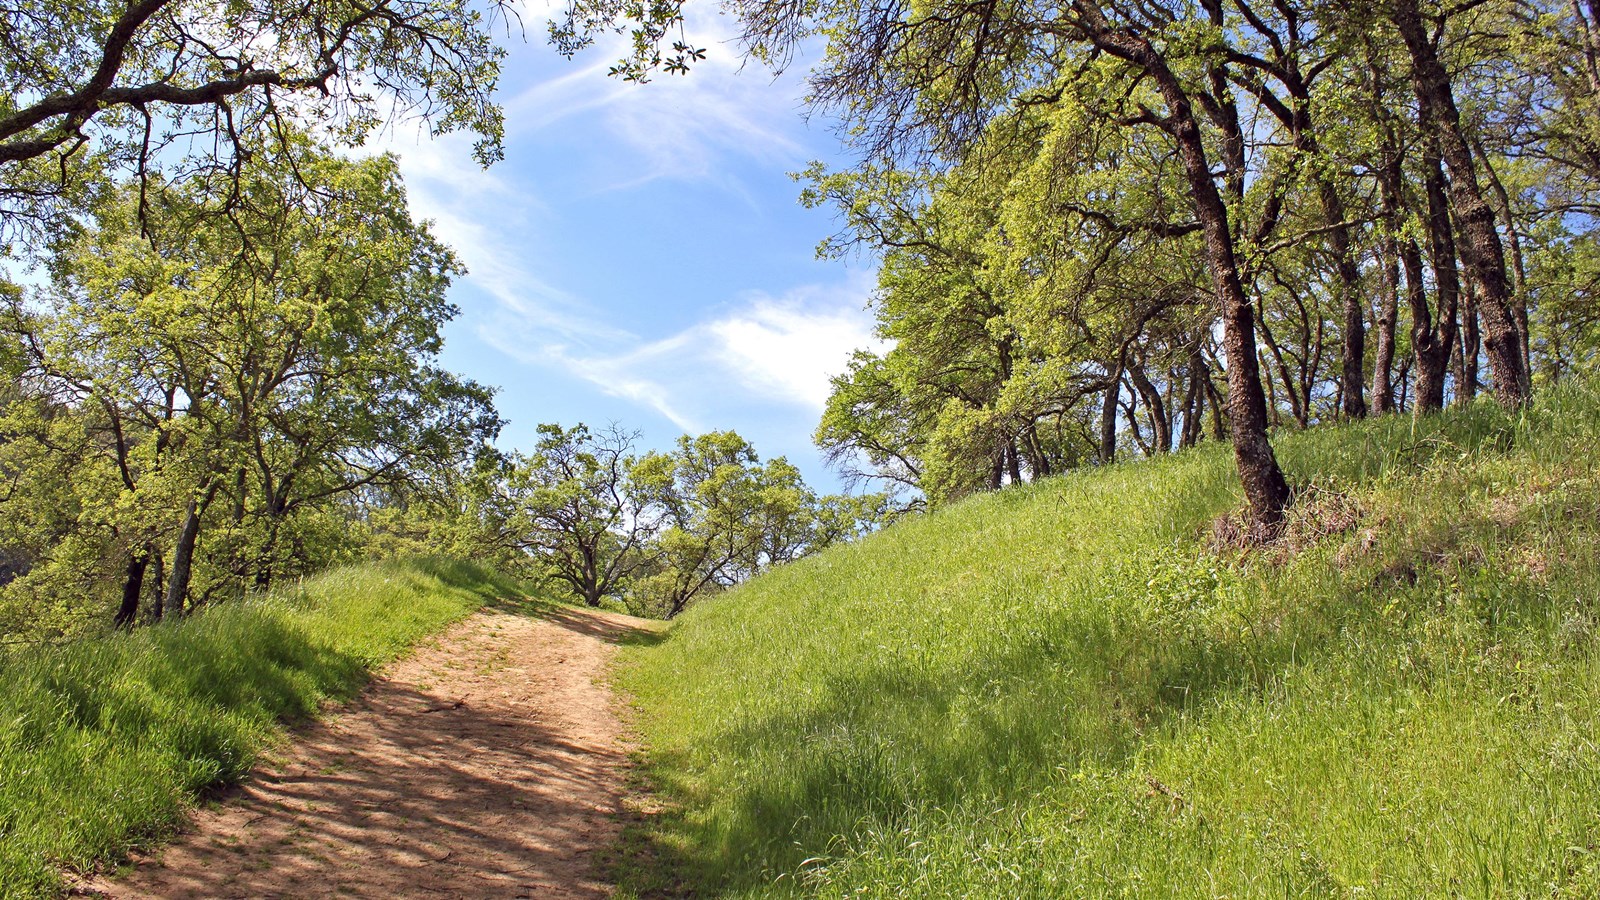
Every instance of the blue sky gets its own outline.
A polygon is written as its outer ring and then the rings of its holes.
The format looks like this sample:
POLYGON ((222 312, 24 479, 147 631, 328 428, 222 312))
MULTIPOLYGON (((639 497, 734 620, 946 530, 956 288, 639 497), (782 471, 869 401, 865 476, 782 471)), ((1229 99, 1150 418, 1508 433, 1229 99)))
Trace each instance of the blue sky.
POLYGON ((733 428, 752 441, 763 458, 785 455, 820 489, 838 488, 810 440, 827 393, 827 377, 840 371, 852 349, 874 345, 866 303, 874 279, 870 261, 818 261, 813 248, 837 227, 831 212, 800 207, 799 185, 788 176, 813 159, 838 158, 837 139, 825 123, 804 121, 802 64, 777 79, 756 64, 742 69, 722 19, 690 20, 690 38, 710 56, 686 77, 661 75, 642 87, 605 76, 619 51, 601 44, 568 62, 542 42, 542 22, 529 18, 529 43, 512 42, 500 96, 507 115, 506 160, 485 171, 470 160, 470 137, 430 140, 401 125, 375 145, 400 155, 414 214, 433 220, 435 233, 453 247, 471 271, 451 291, 462 314, 446 333, 445 365, 501 389, 496 404, 510 422, 499 443, 505 447, 530 447, 537 423, 616 422, 641 430, 645 447, 666 447, 681 433, 733 428))

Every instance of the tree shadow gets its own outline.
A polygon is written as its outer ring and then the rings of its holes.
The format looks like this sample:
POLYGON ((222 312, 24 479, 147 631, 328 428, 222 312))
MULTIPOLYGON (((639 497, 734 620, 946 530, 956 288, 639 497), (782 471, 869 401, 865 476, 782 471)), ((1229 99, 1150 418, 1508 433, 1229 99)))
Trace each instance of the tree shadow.
MULTIPOLYGON (((1338 634, 1311 603, 1287 617, 1227 640, 1179 637, 1158 627, 1140 628, 1078 612, 1062 612, 1040 623, 1037 639, 933 673, 886 657, 808 685, 808 700, 801 708, 742 722, 696 745, 695 759, 741 760, 738 774, 714 786, 664 783, 664 796, 709 799, 716 814, 688 816, 669 808, 631 822, 615 852, 614 872, 641 897, 711 896, 755 889, 799 872, 803 859, 836 854, 842 836, 897 833, 914 816, 935 810, 992 809, 1035 793, 1078 765, 1127 767, 1149 735, 1230 695, 1264 695, 1288 667, 1313 661, 1338 646, 1338 634)), ((692 770, 697 761, 662 758, 653 769, 662 778, 692 770)))
POLYGON ((610 644, 622 646, 653 646, 667 639, 668 631, 666 623, 659 623, 660 627, 645 622, 651 621, 629 617, 621 622, 618 615, 569 607, 553 606, 539 613, 541 618, 568 631, 595 638, 610 644))
POLYGON ((401 682, 376 682, 345 715, 300 730, 290 759, 221 794, 222 807, 203 817, 198 831, 159 854, 159 863, 140 866, 126 882, 112 886, 119 895, 177 898, 327 896, 383 897, 412 896, 604 897, 609 894, 585 855, 608 844, 616 827, 608 823, 621 809, 613 772, 627 764, 623 751, 604 742, 578 742, 511 703, 454 700, 401 682))

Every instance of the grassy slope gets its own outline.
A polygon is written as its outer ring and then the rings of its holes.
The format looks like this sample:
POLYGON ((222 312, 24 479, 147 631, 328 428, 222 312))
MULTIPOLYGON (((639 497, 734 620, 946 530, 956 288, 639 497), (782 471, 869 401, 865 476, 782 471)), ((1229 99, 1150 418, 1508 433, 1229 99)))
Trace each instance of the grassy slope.
POLYGON ((347 696, 365 682, 372 668, 399 655, 414 642, 493 600, 518 595, 518 585, 467 564, 438 560, 412 560, 343 568, 306 581, 297 590, 221 606, 185 620, 48 648, 0 654, 0 898, 54 895, 60 888, 59 868, 89 869, 172 830, 199 789, 242 777, 259 751, 281 734, 281 722, 314 714, 324 700, 347 696))
POLYGON ((1600 896, 1600 398, 1585 391, 1552 394, 1514 420, 1484 405, 1417 422, 1403 417, 1283 437, 1276 443, 1291 477, 1353 496, 1364 511, 1356 527, 1313 538, 1341 505, 1327 494, 1307 490, 1294 553, 1233 563, 1203 550, 1213 520, 1239 503, 1229 454, 1221 447, 1074 475, 982 497, 778 571, 688 613, 662 645, 632 649, 621 683, 637 697, 655 779, 677 810, 635 830, 623 876, 641 894, 673 887, 702 895, 948 897, 1600 896))

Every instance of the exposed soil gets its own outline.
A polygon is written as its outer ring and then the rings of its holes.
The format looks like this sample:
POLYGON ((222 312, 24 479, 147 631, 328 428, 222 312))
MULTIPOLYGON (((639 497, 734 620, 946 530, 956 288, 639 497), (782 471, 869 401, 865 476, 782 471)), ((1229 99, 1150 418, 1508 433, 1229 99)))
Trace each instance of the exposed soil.
POLYGON ((215 807, 197 814, 191 830, 122 877, 85 884, 79 890, 117 898, 408 897, 602 898, 612 893, 592 857, 617 839, 630 748, 603 678, 618 639, 656 624, 617 614, 558 610, 537 618, 487 611, 476 614, 389 669, 342 712, 310 727, 215 807))

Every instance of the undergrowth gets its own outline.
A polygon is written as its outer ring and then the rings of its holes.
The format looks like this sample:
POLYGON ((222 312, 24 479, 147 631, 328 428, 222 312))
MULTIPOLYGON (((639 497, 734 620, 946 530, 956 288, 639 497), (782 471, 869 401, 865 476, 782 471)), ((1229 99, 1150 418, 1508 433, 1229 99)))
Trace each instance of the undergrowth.
POLYGON ((385 562, 330 571, 290 589, 221 605, 190 617, 124 633, 109 633, 53 647, 24 648, 0 655, 0 898, 51 897, 62 889, 62 870, 86 871, 119 860, 131 849, 171 833, 201 790, 237 780, 248 771, 259 752, 282 733, 282 724, 315 714, 324 702, 348 697, 366 681, 372 668, 395 657, 416 641, 489 602, 521 596, 520 585, 468 564, 436 559, 385 562))
POLYGON ((749 897, 1600 897, 1600 399, 1591 387, 1551 391, 1515 415, 1484 402, 1417 420, 1403 416, 1279 436, 1275 444, 1303 504, 1278 547, 1239 553, 1216 542, 1217 527, 1241 502, 1228 448, 1212 445, 1175 456, 1084 471, 974 499, 778 570, 688 611, 661 645, 628 649, 620 684, 634 696, 664 810, 631 827, 617 871, 632 894, 749 897))

